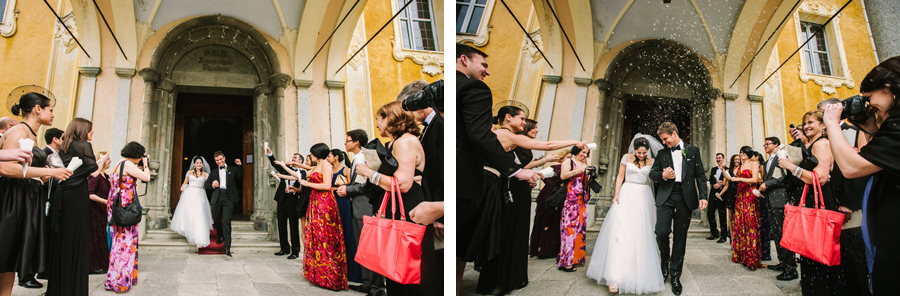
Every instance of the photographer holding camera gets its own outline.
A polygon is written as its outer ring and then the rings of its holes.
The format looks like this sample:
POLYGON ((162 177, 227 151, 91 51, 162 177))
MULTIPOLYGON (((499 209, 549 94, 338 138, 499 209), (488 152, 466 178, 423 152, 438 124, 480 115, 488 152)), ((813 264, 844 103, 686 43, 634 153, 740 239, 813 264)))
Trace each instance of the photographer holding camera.
POLYGON ((847 118, 859 128, 864 135, 860 140, 859 149, 854 149, 847 140, 830 140, 830 147, 835 161, 841 168, 843 175, 848 178, 855 178, 869 176, 862 203, 863 215, 862 227, 866 246, 866 253, 872 284, 872 292, 876 295, 892 293, 900 289, 900 282, 896 281, 900 274, 896 267, 900 264, 900 228, 895 227, 900 221, 900 199, 896 199, 896 192, 900 191, 900 163, 895 155, 900 149, 900 108, 897 104, 896 94, 900 94, 900 55, 884 61, 868 73, 860 85, 861 94, 846 100, 841 104, 833 104, 825 107, 824 121, 829 139, 844 139, 839 127, 842 118, 847 118))
POLYGON ((419 80, 405 86, 398 96, 398 100, 402 101, 402 110, 411 112, 418 123, 424 126, 419 140, 424 150, 426 163, 423 173, 427 182, 423 183, 430 197, 429 201, 423 202, 418 208, 411 211, 411 218, 414 222, 422 224, 432 224, 437 220, 436 229, 443 237, 443 220, 438 218, 443 217, 444 186, 444 119, 441 113, 443 109, 443 80, 439 80, 430 84, 423 80, 419 80))

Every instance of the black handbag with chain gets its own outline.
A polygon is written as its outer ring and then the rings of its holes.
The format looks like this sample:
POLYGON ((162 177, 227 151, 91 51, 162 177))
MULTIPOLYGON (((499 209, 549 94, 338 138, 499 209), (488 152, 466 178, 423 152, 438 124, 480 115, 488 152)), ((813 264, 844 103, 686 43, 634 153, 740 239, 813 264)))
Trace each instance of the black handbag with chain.
MULTIPOLYGON (((547 207, 552 210, 557 211, 561 211, 567 198, 568 186, 569 180, 563 180, 558 186, 558 187, 552 190, 548 196, 546 203, 547 207)), ((574 161, 570 160, 574 167, 574 161)))
POLYGON ((119 170, 119 187, 116 193, 116 199, 112 208, 112 216, 108 224, 110 226, 115 225, 122 227, 128 227, 133 226, 139 223, 141 219, 143 209, 137 196, 135 196, 130 204, 123 206, 121 204, 121 184, 123 180, 124 161, 119 170))

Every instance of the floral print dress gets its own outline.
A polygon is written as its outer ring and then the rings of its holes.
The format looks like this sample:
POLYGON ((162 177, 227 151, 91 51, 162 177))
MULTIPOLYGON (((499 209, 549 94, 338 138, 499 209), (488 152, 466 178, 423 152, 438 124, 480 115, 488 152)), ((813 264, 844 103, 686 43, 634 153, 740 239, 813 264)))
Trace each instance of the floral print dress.
MULTIPOLYGON (((558 267, 565 267, 576 264, 584 264, 586 252, 586 216, 585 218, 586 205, 590 196, 584 186, 584 174, 582 173, 568 179, 567 197, 562 210, 562 214, 560 226, 560 251, 557 257, 558 267)), ((572 169, 575 170, 578 166, 572 161, 572 169)))
MULTIPOLYGON (((733 254, 732 258, 733 262, 742 264, 752 270, 761 267, 761 252, 760 229, 760 222, 758 209, 759 205, 759 199, 751 192, 754 188, 750 184, 742 182, 737 182, 737 192, 733 226, 732 245, 733 254)), ((751 170, 743 170, 735 177, 744 178, 752 178, 751 170)))
MULTIPOLYGON (((322 287, 334 290, 348 290, 347 267, 347 260, 339 210, 334 196, 330 190, 321 191, 312 188, 307 215, 308 223, 304 231, 304 251, 303 274, 308 281, 322 287)), ((322 173, 316 172, 309 176, 309 182, 316 183, 323 183, 322 173)))
MULTIPOLYGON (((105 284, 105 289, 117 292, 126 292, 136 283, 138 274, 137 270, 138 264, 137 256, 138 244, 138 225, 123 227, 116 225, 110 227, 112 239, 107 277, 105 284)), ((112 207, 114 206, 116 194, 119 193, 122 206, 130 204, 136 196, 136 179, 129 175, 123 175, 121 183, 118 168, 125 160, 118 163, 110 177, 112 187, 109 192, 109 197, 107 205, 107 222, 112 216, 112 207)))

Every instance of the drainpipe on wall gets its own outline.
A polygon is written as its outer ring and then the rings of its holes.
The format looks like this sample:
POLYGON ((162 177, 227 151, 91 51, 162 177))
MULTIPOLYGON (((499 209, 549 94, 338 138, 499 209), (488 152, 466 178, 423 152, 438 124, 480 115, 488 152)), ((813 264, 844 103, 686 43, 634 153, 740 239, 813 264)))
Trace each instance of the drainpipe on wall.
POLYGON ((879 64, 879 60, 876 47, 875 46, 873 35, 871 29, 869 22, 868 15, 866 7, 865 2, 864 0, 860 0, 860 1, 864 15, 867 30, 871 45, 873 50, 873 54, 875 59, 875 65, 879 64))

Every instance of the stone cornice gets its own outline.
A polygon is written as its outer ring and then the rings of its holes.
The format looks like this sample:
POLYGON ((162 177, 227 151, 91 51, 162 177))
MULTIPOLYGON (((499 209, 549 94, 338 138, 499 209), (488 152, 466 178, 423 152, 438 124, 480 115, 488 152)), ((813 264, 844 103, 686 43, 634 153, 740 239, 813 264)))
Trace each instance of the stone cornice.
POLYGON ((586 86, 590 85, 593 81, 589 78, 582 78, 576 77, 575 79, 574 77, 574 82, 579 86, 586 86))
POLYGON ((556 84, 560 82, 562 78, 560 77, 562 76, 554 75, 542 75, 542 80, 545 82, 553 84, 556 84))
POLYGON ((330 80, 326 80, 325 83, 326 87, 330 90, 339 90, 344 88, 345 84, 346 83, 342 81, 330 80))
POLYGON ((78 67, 78 69, 79 73, 85 76, 90 77, 95 77, 101 72, 101 68, 99 67, 78 67))
POLYGON ((154 82, 154 83, 158 81, 160 77, 160 74, 155 69, 149 68, 142 68, 138 73, 142 78, 145 82, 154 82))
POLYGON ((764 98, 764 96, 760 95, 748 95, 748 100, 752 102, 758 102, 756 103, 763 102, 764 98))
POLYGON ((115 68, 115 71, 117 75, 121 78, 129 78, 133 77, 136 73, 136 70, 133 68, 115 68))
POLYGON ((268 80, 269 86, 274 89, 275 88, 281 87, 282 88, 286 88, 291 82, 291 76, 287 74, 283 73, 278 73, 270 76, 268 80))
POLYGON ((298 79, 294 79, 293 82, 294 86, 299 88, 301 87, 306 88, 310 87, 313 83, 313 81, 311 80, 298 79))
POLYGON ((723 93, 722 96, 724 99, 732 101, 736 99, 737 99, 738 95, 739 94, 729 93, 723 93))

